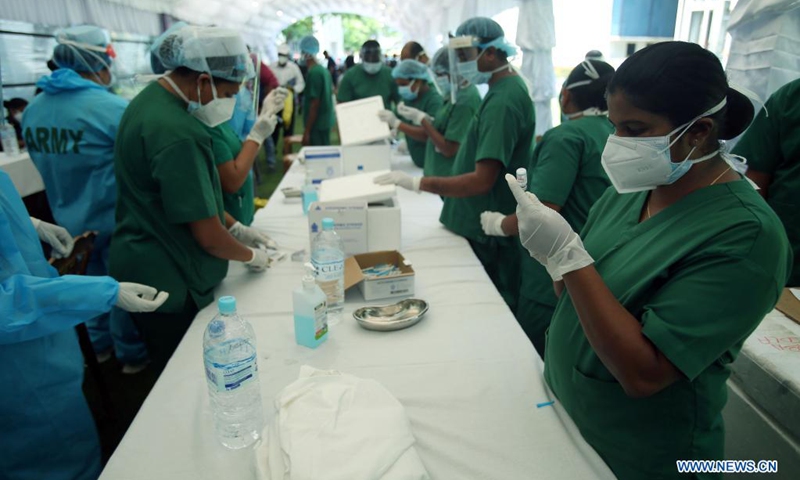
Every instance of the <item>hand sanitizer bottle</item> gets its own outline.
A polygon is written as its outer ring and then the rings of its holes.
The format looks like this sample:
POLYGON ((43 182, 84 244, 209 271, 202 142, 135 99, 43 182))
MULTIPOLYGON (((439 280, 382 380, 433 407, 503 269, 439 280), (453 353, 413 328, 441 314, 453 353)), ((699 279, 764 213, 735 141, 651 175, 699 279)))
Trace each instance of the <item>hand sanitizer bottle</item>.
POLYGON ((314 349, 327 339, 328 334, 327 311, 327 297, 317 284, 315 278, 316 268, 310 263, 305 263, 305 274, 302 280, 302 285, 293 291, 293 304, 295 337, 298 344, 314 349))

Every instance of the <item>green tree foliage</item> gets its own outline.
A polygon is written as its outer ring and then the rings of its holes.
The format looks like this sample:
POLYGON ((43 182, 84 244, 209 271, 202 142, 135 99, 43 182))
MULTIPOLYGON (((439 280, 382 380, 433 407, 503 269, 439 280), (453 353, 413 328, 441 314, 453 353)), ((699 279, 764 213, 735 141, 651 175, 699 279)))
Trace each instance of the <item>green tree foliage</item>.
MULTIPOLYGON (((385 26, 380 22, 372 18, 363 17, 355 14, 325 14, 318 17, 323 20, 331 16, 338 16, 342 18, 342 25, 344 33, 344 47, 345 51, 350 53, 357 52, 365 41, 383 36, 397 35, 395 31, 385 26)), ((299 41, 303 36, 313 34, 313 22, 312 17, 306 17, 285 28, 282 32, 285 37, 287 42, 291 43, 299 41)))

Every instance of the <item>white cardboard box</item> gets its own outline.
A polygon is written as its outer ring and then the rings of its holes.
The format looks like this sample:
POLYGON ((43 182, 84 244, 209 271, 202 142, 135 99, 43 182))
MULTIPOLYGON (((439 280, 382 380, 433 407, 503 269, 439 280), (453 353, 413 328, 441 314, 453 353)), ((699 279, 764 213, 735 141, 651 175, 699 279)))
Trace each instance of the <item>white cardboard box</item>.
POLYGON ((400 208, 395 197, 382 202, 368 204, 364 201, 337 202, 333 203, 317 202, 312 204, 308 215, 310 239, 321 230, 321 223, 323 218, 328 217, 334 219, 335 229, 342 239, 346 254, 353 255, 379 250, 396 250, 400 249, 401 233, 401 221, 400 208))
POLYGON ((318 184, 327 179, 336 178, 342 176, 343 171, 342 154, 340 147, 335 146, 331 147, 304 147, 300 150, 299 154, 304 160, 309 181, 314 184, 318 184))
POLYGON ((384 201, 393 197, 396 195, 396 186, 392 184, 388 185, 379 185, 374 182, 375 178, 390 171, 387 170, 346 176, 338 178, 328 179, 322 182, 319 189, 319 201, 328 203, 354 201, 377 202, 384 201))
POLYGON ((354 101, 335 104, 336 115, 339 129, 340 141, 342 145, 359 145, 390 138, 391 133, 387 124, 379 119, 378 113, 385 108, 382 96, 374 96, 354 101))
POLYGON ((415 293, 414 286, 415 273, 412 267, 398 251, 380 251, 352 256, 345 260, 345 290, 357 284, 365 300, 370 301, 381 299, 391 299, 411 296, 415 293), (402 273, 391 277, 365 278, 361 270, 383 263, 388 263, 398 266, 402 273))
POLYGON ((345 146, 341 147, 343 167, 343 175, 349 175, 380 171, 387 171, 391 169, 391 145, 385 143, 383 144, 357 145, 345 146))

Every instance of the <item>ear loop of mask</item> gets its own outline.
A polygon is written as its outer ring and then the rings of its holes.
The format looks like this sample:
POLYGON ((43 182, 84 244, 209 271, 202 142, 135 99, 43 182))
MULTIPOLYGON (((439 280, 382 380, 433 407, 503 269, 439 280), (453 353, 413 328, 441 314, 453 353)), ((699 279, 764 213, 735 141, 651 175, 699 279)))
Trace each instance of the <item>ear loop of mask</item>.
MULTIPOLYGON (((686 124, 677 128, 668 134, 668 138, 677 132, 680 132, 675 139, 671 141, 665 149, 660 152, 661 153, 667 151, 679 140, 681 136, 687 132, 696 121, 702 118, 710 116, 720 111, 727 103, 727 97, 726 97, 716 105, 710 109, 696 117, 686 124)), ((692 148, 683 161, 677 163, 680 166, 687 162, 695 164, 712 158, 720 152, 721 148, 718 149, 704 156, 697 159, 689 159, 698 146, 693 146, 692 148)))

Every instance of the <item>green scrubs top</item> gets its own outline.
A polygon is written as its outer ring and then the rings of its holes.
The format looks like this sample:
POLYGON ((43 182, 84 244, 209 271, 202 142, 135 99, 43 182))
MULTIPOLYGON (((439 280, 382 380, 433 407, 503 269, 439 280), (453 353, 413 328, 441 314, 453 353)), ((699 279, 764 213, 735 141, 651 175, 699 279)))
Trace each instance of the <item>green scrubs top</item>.
POLYGON ((781 220, 785 228, 794 252, 794 265, 787 286, 800 287, 800 78, 782 87, 772 95, 734 149, 734 153, 746 158, 750 169, 771 175, 772 179, 767 191, 767 201, 781 220))
MULTIPOLYGON (((535 148, 528 170, 529 190, 542 201, 560 206, 560 212, 576 233, 582 230, 591 208, 609 186, 610 182, 601 164, 601 156, 609 135, 614 131, 606 116, 587 116, 566 122, 546 132, 535 148)), ((544 267, 530 256, 526 249, 517 241, 520 250, 521 274, 517 319, 540 354, 544 353, 545 332, 550 322, 557 299, 554 292, 552 280, 544 267)))
MULTIPOLYGON (((698 189, 646 221, 639 220, 648 192, 619 195, 610 187, 591 211, 581 237, 606 285, 618 300, 642 324, 642 332, 682 374, 683 378, 648 398, 630 398, 590 346, 567 290, 560 297, 548 332, 545 365, 546 380, 583 435, 620 479, 678 478, 676 459, 724 459, 724 429, 721 411, 726 402, 729 365, 737 358, 743 343, 778 300, 791 265, 791 253, 785 233, 777 217, 746 179, 698 189)), ((722 478, 712 475, 703 478, 722 478)))
MULTIPOLYGON (((234 193, 223 192, 224 209, 239 222, 248 226, 252 223, 255 209, 254 204, 254 193, 253 180, 251 171, 240 189, 234 193)), ((242 142, 227 122, 216 127, 208 129, 211 134, 215 165, 220 165, 234 160, 241 150, 242 142)))
POLYGON ((304 122, 307 124, 311 101, 318 98, 320 101, 317 118, 311 133, 311 144, 317 146, 329 145, 329 141, 325 143, 316 143, 324 138, 325 133, 329 134, 334 122, 334 116, 332 94, 332 82, 330 74, 327 69, 317 64, 308 71, 306 79, 306 85, 303 95, 303 110, 304 122))
POLYGON ((468 239, 498 290, 511 308, 515 311, 519 285, 519 261, 518 240, 510 237, 491 237, 484 234, 480 221, 481 213, 488 210, 509 214, 515 212, 516 202, 504 177, 506 173, 515 174, 518 167, 527 167, 531 157, 535 133, 535 119, 534 108, 523 79, 518 74, 500 79, 491 85, 461 144, 453 166, 453 176, 474 172, 477 162, 488 159, 500 161, 504 167, 498 175, 494 185, 488 194, 463 198, 445 198, 440 220, 449 230, 468 239), (498 260, 498 250, 504 250, 502 261, 498 260))
POLYGON ((367 98, 378 95, 382 97, 385 109, 391 109, 392 103, 396 104, 401 101, 398 91, 398 87, 391 75, 391 69, 387 66, 383 65, 378 73, 371 75, 365 72, 362 65, 359 64, 347 70, 338 87, 337 102, 347 102, 367 98))
MULTIPOLYGON (((443 104, 443 100, 436 90, 429 87, 427 91, 419 94, 417 98, 412 102, 404 102, 408 106, 420 110, 433 117, 438 113, 443 104)), ((420 168, 424 167, 427 140, 423 141, 416 140, 405 134, 405 136, 409 152, 414 164, 420 168)), ((411 124, 412 122, 399 115, 399 117, 402 121, 411 124)))
MULTIPOLYGON (((459 143, 463 142, 467 134, 470 124, 481 104, 480 94, 475 86, 470 85, 466 88, 459 90, 455 104, 451 103, 449 94, 445 99, 444 104, 434 116, 433 127, 444 136, 446 140, 459 143)), ((433 142, 427 141, 424 165, 424 176, 451 176, 453 171, 454 157, 448 158, 438 152, 433 142)))
POLYGON ((138 282, 170 293, 169 299, 157 311, 168 313, 182 313, 190 296, 199 309, 213 302, 213 290, 227 274, 228 262, 208 254, 192 236, 188 223, 217 216, 224 224, 223 198, 218 173, 214 163, 213 140, 206 127, 187 113, 185 102, 166 91, 157 81, 143 90, 130 104, 121 120, 115 146, 115 170, 118 188, 115 229, 112 237, 109 274, 119 281, 138 282))

